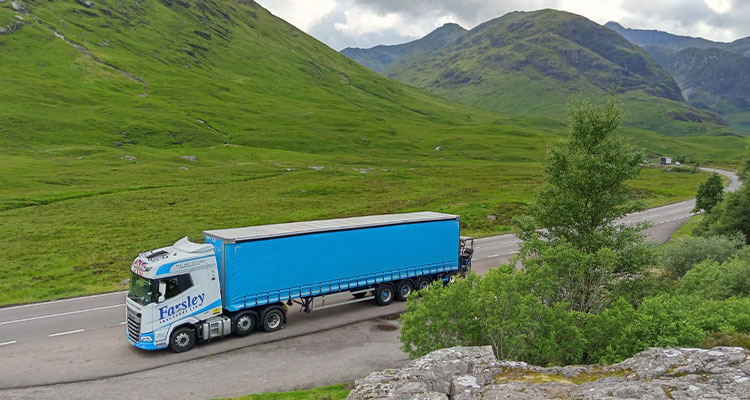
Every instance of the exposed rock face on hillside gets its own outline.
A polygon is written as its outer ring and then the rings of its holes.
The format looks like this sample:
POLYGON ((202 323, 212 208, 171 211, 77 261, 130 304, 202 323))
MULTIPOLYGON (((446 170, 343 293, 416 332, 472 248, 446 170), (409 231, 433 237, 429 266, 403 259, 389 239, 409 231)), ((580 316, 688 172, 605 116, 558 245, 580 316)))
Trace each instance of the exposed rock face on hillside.
POLYGON ((497 361, 490 346, 484 347, 458 347, 436 351, 413 361, 404 368, 373 373, 356 383, 356 388, 349 394, 349 399, 450 399, 454 400, 507 399, 750 399, 750 352, 735 347, 718 347, 710 350, 681 348, 677 349, 652 348, 621 363, 606 367, 598 366, 575 366, 543 368, 517 362, 497 361))

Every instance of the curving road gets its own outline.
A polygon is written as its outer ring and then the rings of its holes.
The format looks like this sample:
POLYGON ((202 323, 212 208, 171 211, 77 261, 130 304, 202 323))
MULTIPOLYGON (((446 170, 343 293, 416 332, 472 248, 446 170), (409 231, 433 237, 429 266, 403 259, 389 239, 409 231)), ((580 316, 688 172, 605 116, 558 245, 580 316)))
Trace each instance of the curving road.
MULTIPOLYGON (((173 398, 225 396, 251 392, 287 389, 333 382, 364 375, 368 372, 401 364, 406 357, 400 352, 393 332, 385 331, 362 336, 352 335, 350 331, 374 324, 372 320, 403 312, 404 303, 395 303, 387 307, 377 307, 367 302, 318 311, 308 314, 290 312, 288 328, 272 334, 257 333, 245 338, 230 338, 203 345, 188 353, 144 352, 131 347, 124 338, 124 291, 91 296, 10 307, 0 308, 0 356, 5 362, 0 365, 0 398, 18 399, 33 398, 98 398, 96 390, 107 390, 109 398, 173 398), (201 366, 207 363, 217 364, 217 357, 227 360, 226 365, 246 363, 255 373, 240 374, 255 376, 254 380, 238 383, 237 371, 211 379, 211 384, 189 384, 202 381, 201 366), (288 363, 258 360, 267 348, 288 349, 294 342, 301 349, 319 349, 318 355, 290 368, 288 363), (343 361, 331 359, 325 344, 347 350, 343 361), (388 340, 379 348, 386 353, 380 358, 373 356, 371 344, 384 337, 388 340), (128 391, 126 387, 138 387, 139 382, 150 382, 151 386, 140 396, 128 391), (335 365, 339 368, 315 368, 315 361, 327 365, 335 365), (261 376, 276 376, 277 379, 265 380, 261 376), (175 374, 180 374, 181 379, 169 379, 175 374), (267 346, 251 347, 264 343, 275 343, 267 346), (257 374, 261 363, 266 366, 257 374)), ((621 221, 628 224, 647 220, 653 225, 645 232, 652 240, 663 242, 692 215, 693 199, 629 215, 621 221)), ((516 252, 520 242, 513 234, 477 239, 473 267, 481 274, 507 260, 516 252)), ((736 174, 728 171, 715 170, 730 179, 727 192, 741 186, 736 174)), ((285 355, 285 361, 302 353, 278 350, 285 355)), ((351 298, 346 294, 330 297, 331 301, 351 298)))

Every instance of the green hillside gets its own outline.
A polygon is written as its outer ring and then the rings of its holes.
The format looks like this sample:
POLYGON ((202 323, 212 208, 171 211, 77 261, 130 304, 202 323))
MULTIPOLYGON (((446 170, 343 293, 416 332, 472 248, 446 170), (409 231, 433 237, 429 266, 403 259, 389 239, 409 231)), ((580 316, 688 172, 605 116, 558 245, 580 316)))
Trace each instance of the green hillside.
MULTIPOLYGON (((465 233, 480 235, 509 231, 509 219, 523 207, 542 178, 539 164, 548 143, 566 132, 561 120, 484 111, 453 102, 377 75, 282 21, 251 1, 116 1, 76 2, 30 0, 0 3, 0 77, 0 233, 5 239, 0 258, 0 305, 120 289, 136 253, 171 243, 185 235, 200 241, 202 230, 277 222, 428 209, 461 214, 465 233)), ((632 130, 632 140, 653 156, 665 151, 725 165, 739 162, 743 146, 740 138, 720 138, 709 146, 702 142, 676 142, 647 130, 632 130)), ((647 205, 661 204, 691 197, 703 176, 647 169, 633 185, 647 205)))

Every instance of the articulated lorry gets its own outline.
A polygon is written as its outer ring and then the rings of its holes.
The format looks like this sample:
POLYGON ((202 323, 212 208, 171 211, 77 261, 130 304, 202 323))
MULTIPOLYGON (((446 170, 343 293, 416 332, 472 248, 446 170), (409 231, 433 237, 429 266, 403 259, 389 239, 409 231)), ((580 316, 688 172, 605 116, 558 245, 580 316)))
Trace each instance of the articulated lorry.
POLYGON ((424 289, 437 279, 447 283, 470 269, 474 239, 459 236, 459 216, 433 212, 419 212, 289 223, 204 231, 205 243, 192 243, 186 237, 169 246, 142 253, 132 263, 130 285, 126 298, 127 338, 132 345, 144 350, 170 349, 175 352, 189 351, 197 343, 229 335, 245 336, 258 329, 268 332, 276 331, 285 326, 288 306, 296 304, 305 312, 333 306, 325 303, 325 296, 350 291, 353 297, 334 305, 371 300, 384 307, 397 299, 403 301, 414 290, 424 289))

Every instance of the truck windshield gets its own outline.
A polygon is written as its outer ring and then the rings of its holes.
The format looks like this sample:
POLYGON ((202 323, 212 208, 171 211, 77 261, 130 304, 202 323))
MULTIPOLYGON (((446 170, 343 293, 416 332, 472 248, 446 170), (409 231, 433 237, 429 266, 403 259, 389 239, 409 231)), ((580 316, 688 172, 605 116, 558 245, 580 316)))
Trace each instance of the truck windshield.
POLYGON ((133 300, 142 305, 145 305, 151 302, 153 297, 152 282, 151 280, 144 278, 132 272, 131 273, 130 283, 128 297, 133 300))

